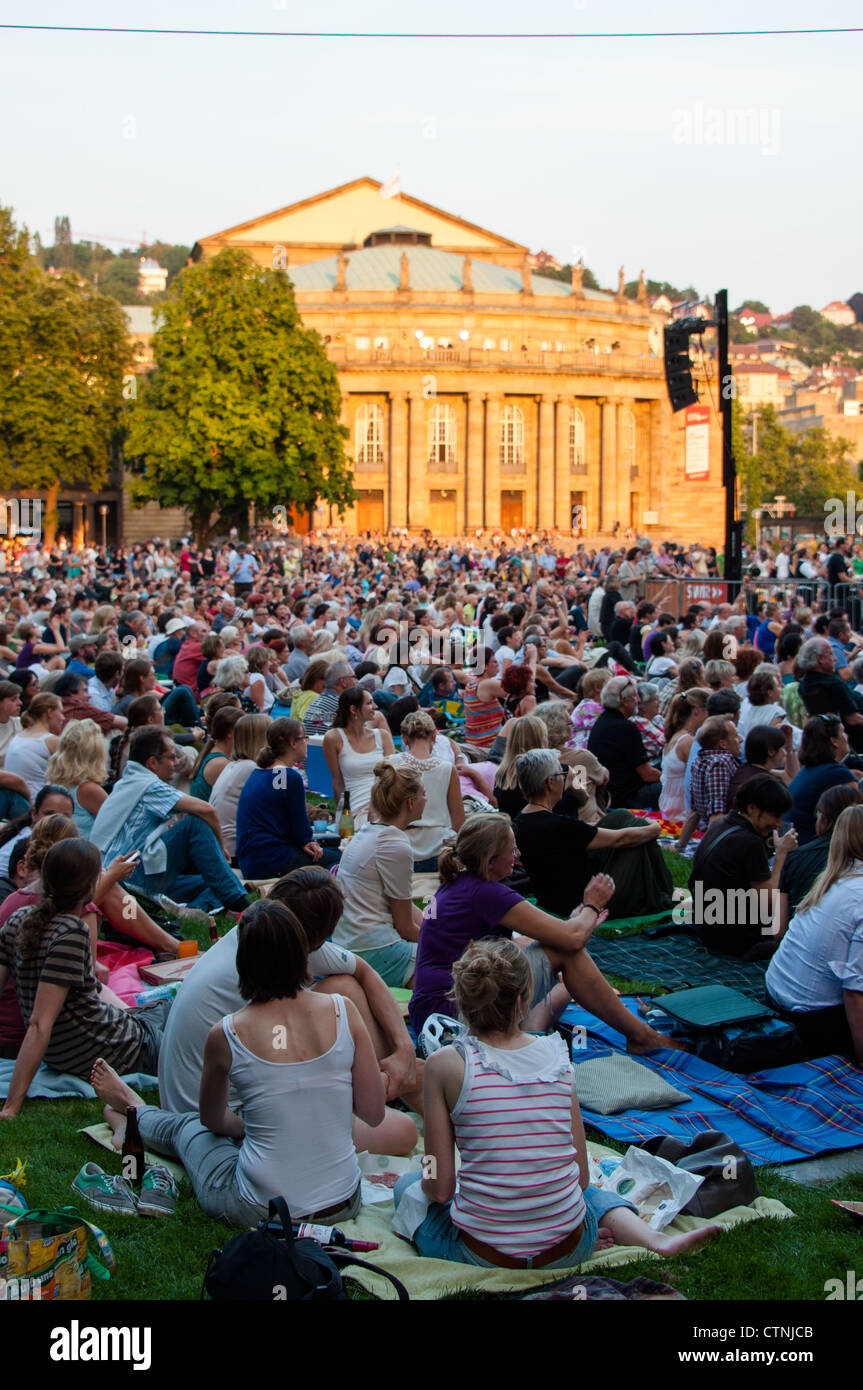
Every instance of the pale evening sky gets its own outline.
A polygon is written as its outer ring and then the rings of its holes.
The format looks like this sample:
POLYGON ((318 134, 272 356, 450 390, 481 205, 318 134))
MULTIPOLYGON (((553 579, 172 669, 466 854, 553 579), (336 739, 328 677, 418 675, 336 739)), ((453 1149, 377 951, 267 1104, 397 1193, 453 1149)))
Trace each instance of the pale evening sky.
MULTIPOLYGON (((580 253, 605 286, 617 285, 617 267, 709 291, 728 286, 731 303, 758 296, 776 312, 804 302, 817 307, 861 290, 860 69, 863 35, 644 39, 278 39, 0 32, 0 118, 4 132, 0 200, 50 243, 55 214, 69 215, 74 237, 101 239, 114 250, 147 237, 186 243, 367 173, 384 181, 399 168, 404 191, 565 261, 580 253)), ((849 1, 731 0, 724 6, 678 0, 556 0, 417 3, 271 0, 152 0, 145 6, 124 0, 0 0, 0 23, 263 29, 574 31, 835 26, 861 24, 860 6, 849 1)), ((391 222, 392 204, 382 203, 381 225, 391 222)))

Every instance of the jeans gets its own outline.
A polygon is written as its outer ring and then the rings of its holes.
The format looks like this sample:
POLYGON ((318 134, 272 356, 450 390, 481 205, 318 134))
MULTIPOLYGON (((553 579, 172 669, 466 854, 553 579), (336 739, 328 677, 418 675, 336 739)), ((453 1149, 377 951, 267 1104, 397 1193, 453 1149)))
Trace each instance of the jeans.
MULTIPOLYGON (((241 1144, 232 1138, 214 1134, 202 1124, 196 1112, 176 1114, 151 1106, 138 1107, 139 1128, 145 1147, 177 1158, 182 1162, 197 1200, 206 1215, 232 1226, 245 1227, 255 1225, 269 1214, 267 1207, 244 1199, 239 1190, 236 1176, 241 1144)), ((361 1206, 361 1190, 359 1184, 342 1207, 327 1217, 327 1224, 355 1218, 361 1206)), ((314 1213, 291 1213, 294 1219, 306 1219, 314 1213)))
POLYGON ((144 1035, 139 1055, 134 1066, 128 1069, 134 1070, 154 1076, 158 1075, 158 1060, 161 1043, 173 999, 161 999, 130 1011, 141 1028, 144 1035))
POLYGON ((166 723, 177 723, 182 725, 186 728, 191 728, 197 724, 199 717, 197 704, 191 688, 185 685, 178 685, 165 695, 162 702, 165 713, 166 723))
POLYGON ((199 817, 188 815, 166 833, 162 841, 167 851, 167 867, 163 873, 147 874, 140 865, 129 881, 152 896, 179 891, 194 906, 209 910, 222 907, 243 911, 249 902, 241 883, 231 869, 211 829, 199 817))

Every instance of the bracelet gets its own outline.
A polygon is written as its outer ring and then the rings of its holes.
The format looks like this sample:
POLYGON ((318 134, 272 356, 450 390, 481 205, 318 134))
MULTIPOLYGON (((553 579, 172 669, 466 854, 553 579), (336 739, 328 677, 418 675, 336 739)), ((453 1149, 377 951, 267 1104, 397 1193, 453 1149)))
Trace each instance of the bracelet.
POLYGON ((600 915, 601 909, 592 904, 589 904, 583 901, 579 910, 579 911, 585 908, 589 908, 595 912, 597 916, 600 915))

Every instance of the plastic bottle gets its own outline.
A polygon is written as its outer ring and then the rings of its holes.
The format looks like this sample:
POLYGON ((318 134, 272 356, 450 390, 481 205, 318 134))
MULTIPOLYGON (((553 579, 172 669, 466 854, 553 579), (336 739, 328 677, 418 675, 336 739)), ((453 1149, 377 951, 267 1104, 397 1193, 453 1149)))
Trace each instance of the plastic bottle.
POLYGON ((346 790, 344 794, 344 800, 342 812, 339 821, 338 832, 341 840, 349 838, 354 835, 354 820, 353 815, 350 809, 350 793, 346 790))
POLYGON ((173 982, 149 988, 134 996, 136 1005, 143 1005, 157 1000, 175 998, 179 988, 179 982, 173 982))

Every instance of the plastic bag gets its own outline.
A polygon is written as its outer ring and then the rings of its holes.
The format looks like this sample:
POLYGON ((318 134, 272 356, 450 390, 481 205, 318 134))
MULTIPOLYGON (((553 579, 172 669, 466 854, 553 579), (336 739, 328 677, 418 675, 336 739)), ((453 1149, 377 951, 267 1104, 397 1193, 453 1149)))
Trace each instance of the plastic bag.
MULTIPOLYGON (((609 1158, 601 1159, 595 1170, 597 1177, 595 1184, 605 1191, 612 1191, 632 1202, 652 1230, 662 1231, 690 1201, 704 1180, 703 1176, 688 1172, 638 1147, 631 1146, 621 1161, 615 1164, 609 1158)), ((595 1182, 593 1162, 591 1168, 591 1181, 595 1182)))

